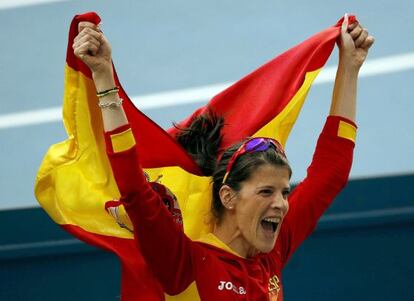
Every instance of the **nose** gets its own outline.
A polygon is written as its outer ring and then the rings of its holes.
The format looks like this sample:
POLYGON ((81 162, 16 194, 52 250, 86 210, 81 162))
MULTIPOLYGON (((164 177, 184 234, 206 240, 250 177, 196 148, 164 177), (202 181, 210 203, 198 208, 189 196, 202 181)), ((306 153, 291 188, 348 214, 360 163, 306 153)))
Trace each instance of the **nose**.
POLYGON ((287 197, 283 197, 285 196, 281 193, 274 196, 276 197, 272 200, 271 208, 276 209, 283 213, 284 216, 287 213, 289 205, 288 204, 287 197))

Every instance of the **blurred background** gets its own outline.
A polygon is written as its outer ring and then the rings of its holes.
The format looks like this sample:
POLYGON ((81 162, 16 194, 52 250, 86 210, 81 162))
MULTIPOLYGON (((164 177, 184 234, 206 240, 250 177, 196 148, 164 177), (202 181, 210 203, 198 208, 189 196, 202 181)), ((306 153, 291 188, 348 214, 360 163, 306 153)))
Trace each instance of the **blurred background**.
MULTIPOLYGON (((285 300, 414 300, 414 265, 411 258, 414 253, 414 105, 414 43, 413 0, 341 1, 232 1, 228 0, 194 1, 185 0, 167 1, 60 1, 0 0, 0 142, 0 192, 0 300, 119 300, 120 268, 115 256, 86 245, 67 234, 51 221, 34 199, 33 188, 37 169, 49 146, 66 139, 60 111, 63 92, 64 69, 69 25, 74 15, 94 10, 102 17, 102 28, 113 46, 113 59, 123 87, 139 108, 164 128, 184 118, 218 92, 275 56, 336 22, 346 12, 355 14, 359 20, 377 39, 361 72, 358 95, 358 139, 350 183, 321 220, 316 231, 295 254, 284 273, 285 300)), ((287 152, 294 171, 293 181, 297 182, 304 177, 318 135, 328 113, 337 58, 336 49, 315 84, 287 143, 287 152)))

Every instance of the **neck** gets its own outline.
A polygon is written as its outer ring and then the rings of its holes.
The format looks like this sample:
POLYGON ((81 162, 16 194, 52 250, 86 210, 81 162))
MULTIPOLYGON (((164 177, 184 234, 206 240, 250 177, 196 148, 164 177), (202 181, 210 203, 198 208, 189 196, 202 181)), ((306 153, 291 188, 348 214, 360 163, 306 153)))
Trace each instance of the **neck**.
POLYGON ((236 224, 225 218, 221 222, 216 224, 213 232, 215 236, 219 239, 229 247, 236 253, 240 256, 245 258, 255 256, 258 252, 256 249, 248 243, 238 228, 236 224))

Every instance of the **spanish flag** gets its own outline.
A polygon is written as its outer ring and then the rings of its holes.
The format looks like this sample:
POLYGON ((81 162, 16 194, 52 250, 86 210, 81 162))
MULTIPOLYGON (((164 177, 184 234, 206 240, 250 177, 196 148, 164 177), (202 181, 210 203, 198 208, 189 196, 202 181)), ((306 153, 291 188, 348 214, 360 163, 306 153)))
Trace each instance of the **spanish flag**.
MULTIPOLYGON (((87 13, 74 17, 70 27, 66 60, 63 108, 63 120, 68 136, 66 140, 51 146, 47 152, 38 172, 35 185, 35 194, 40 204, 55 222, 82 241, 115 253, 120 259, 122 268, 121 295, 123 300, 195 300, 191 289, 176 297, 164 296, 162 289, 145 263, 133 238, 133 229, 124 209, 118 201, 120 195, 106 155, 102 121, 91 72, 74 54, 72 48, 73 41, 78 33, 78 22, 89 21, 97 24, 101 21, 96 13, 87 13)), ((312 83, 332 52, 336 40, 340 33, 341 19, 337 24, 313 36, 262 66, 213 98, 206 106, 199 109, 187 119, 179 123, 180 127, 188 125, 196 116, 210 109, 225 118, 224 135, 222 149, 249 136, 263 136, 275 138, 284 145, 295 122, 312 83)), ((212 230, 210 211, 211 193, 210 178, 203 175, 199 167, 175 140, 177 132, 175 126, 166 132, 136 108, 121 87, 120 95, 137 144, 141 164, 151 181, 159 181, 171 190, 178 200, 183 219, 184 232, 192 239, 196 239, 212 230)), ((121 86, 115 72, 116 84, 121 86)), ((122 138, 117 144, 122 147, 122 138)))

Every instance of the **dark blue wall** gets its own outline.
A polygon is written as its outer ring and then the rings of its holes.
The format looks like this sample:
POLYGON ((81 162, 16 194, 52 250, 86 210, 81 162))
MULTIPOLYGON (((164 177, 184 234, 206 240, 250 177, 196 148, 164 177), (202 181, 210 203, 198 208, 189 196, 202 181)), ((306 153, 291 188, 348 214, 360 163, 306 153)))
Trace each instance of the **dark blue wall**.
MULTIPOLYGON (((414 253, 414 175, 352 180, 319 223, 318 229, 302 246, 293 257, 284 274, 285 299, 289 301, 302 300, 376 300, 414 300, 414 265, 411 258, 414 253)), ((40 208, 0 211, 0 300, 119 300, 120 268, 116 256, 88 246, 71 237, 53 223, 40 208)))

